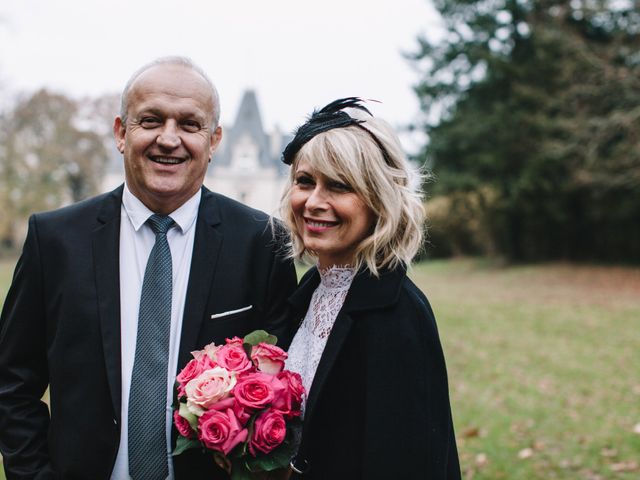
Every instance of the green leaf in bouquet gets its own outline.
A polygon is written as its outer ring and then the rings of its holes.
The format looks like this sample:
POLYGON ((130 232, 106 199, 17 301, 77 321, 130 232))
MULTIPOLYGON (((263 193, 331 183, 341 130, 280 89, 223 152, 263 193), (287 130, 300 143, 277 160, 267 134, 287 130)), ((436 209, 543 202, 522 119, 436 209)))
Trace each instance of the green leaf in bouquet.
POLYGON ((247 467, 246 463, 241 459, 234 459, 232 463, 231 476, 230 474, 231 480, 255 480, 253 475, 251 471, 247 467))
POLYGON ((192 439, 184 437, 179 435, 176 442, 176 447, 171 455, 175 456, 179 455, 184 452, 190 449, 196 448, 200 448, 201 446, 200 442, 196 439, 192 439))
POLYGON ((179 410, 179 415, 187 420, 194 431, 197 431, 198 423, 198 417, 189 410, 186 403, 180 403, 179 410))
POLYGON ((285 440, 281 445, 268 454, 263 454, 256 457, 248 457, 246 462, 249 469, 254 472, 263 471, 269 472, 289 465, 291 459, 295 453, 295 447, 293 443, 285 440))
POLYGON ((255 330, 244 337, 244 344, 248 344, 252 346, 258 345, 260 343, 265 343, 273 345, 277 344, 277 337, 263 330, 255 330))

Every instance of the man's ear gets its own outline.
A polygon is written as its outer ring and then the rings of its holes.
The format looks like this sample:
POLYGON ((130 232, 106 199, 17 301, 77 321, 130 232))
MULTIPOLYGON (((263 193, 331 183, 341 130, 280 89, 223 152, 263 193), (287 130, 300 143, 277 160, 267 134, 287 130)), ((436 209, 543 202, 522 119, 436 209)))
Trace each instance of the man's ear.
POLYGON ((222 139, 222 130, 221 126, 219 126, 211 132, 210 147, 210 160, 222 139))
POLYGON ((126 130, 125 125, 120 116, 116 116, 113 127, 113 131, 116 143, 116 147, 120 153, 124 153, 125 143, 126 130))

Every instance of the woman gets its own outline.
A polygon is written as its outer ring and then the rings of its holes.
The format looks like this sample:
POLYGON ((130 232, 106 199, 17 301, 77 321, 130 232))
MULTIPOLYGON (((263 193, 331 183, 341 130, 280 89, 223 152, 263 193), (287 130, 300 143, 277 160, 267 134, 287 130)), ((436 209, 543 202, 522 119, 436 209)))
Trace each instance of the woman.
POLYGON ((406 269, 422 242, 423 207, 417 188, 420 182, 403 154, 398 138, 387 123, 373 117, 357 97, 337 100, 311 116, 284 151, 283 161, 291 166, 289 184, 282 201, 281 213, 291 232, 293 257, 313 259, 317 264, 302 279, 299 288, 290 300, 296 320, 302 320, 289 349, 287 368, 300 373, 308 393, 304 410, 304 421, 298 452, 291 464, 293 475, 311 479, 459 479, 460 473, 450 408, 445 364, 433 313, 425 296, 406 275, 406 269))

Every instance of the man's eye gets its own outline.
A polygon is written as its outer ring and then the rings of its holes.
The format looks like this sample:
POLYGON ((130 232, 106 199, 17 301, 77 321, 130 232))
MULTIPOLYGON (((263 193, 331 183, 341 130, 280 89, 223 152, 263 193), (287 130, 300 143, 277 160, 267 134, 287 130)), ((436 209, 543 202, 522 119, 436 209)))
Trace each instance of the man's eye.
POLYGON ((140 125, 144 128, 154 128, 160 125, 161 123, 160 119, 156 117, 144 117, 139 121, 140 125))
POLYGON ((183 129, 189 132, 196 132, 200 131, 202 127, 200 123, 196 121, 190 120, 186 120, 188 121, 183 121, 182 124, 183 129))

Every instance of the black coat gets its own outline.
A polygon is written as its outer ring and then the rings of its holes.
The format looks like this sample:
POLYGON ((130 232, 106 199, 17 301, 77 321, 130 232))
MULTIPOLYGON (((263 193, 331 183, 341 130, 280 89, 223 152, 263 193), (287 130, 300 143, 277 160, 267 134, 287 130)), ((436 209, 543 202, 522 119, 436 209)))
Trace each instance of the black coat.
MULTIPOLYGON (((109 479, 119 446, 121 405, 121 364, 119 262, 119 241, 122 191, 121 187, 112 192, 53 212, 37 214, 30 218, 27 239, 0 317, 0 446, 8 479, 109 479), (50 384, 50 415, 45 404, 39 400, 50 384)), ((188 362, 191 352, 210 342, 223 343, 226 337, 242 336, 257 328, 263 328, 283 337, 291 329, 286 323, 286 299, 295 288, 296 280, 293 264, 277 256, 266 215, 204 188, 198 214, 179 350, 178 370, 188 362), (249 306, 254 308, 238 314, 214 319, 210 315, 249 306)), ((210 458, 191 451, 175 458, 174 466, 177 479, 216 478, 216 468, 210 458)))
MULTIPOLYGON (((449 480, 461 478, 450 407, 445 363, 433 313, 425 296, 406 275, 405 269, 383 273, 378 280, 365 269, 356 275, 331 332, 317 369, 307 400, 301 445, 293 464, 301 470, 306 469, 303 479, 410 479, 449 480)), ((321 277, 315 268, 306 274, 295 294, 289 300, 297 322, 303 317, 321 277)))

